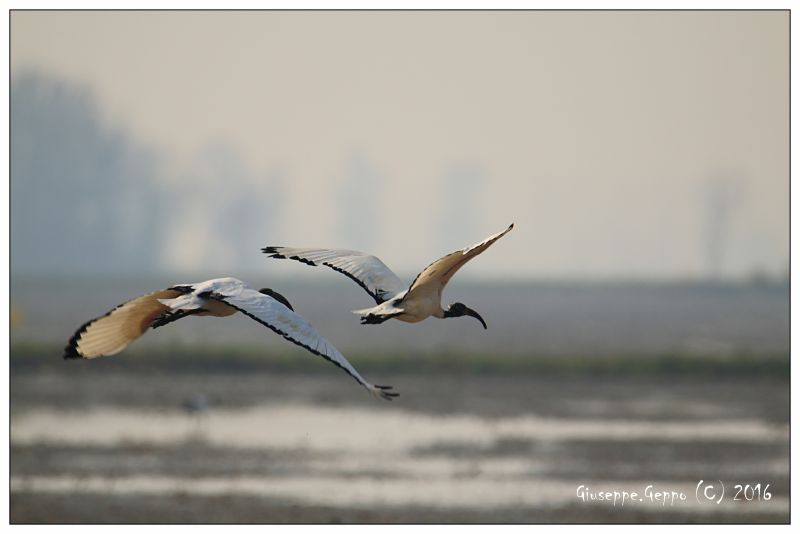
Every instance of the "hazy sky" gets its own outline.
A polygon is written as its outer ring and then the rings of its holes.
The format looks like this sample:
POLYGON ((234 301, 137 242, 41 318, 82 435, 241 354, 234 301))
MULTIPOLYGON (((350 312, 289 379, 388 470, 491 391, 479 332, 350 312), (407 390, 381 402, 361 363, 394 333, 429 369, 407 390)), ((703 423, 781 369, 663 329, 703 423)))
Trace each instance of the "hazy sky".
POLYGON ((515 221, 516 230, 464 271, 473 276, 606 277, 695 277, 713 272, 738 277, 758 269, 777 274, 788 268, 789 252, 789 32, 789 12, 13 12, 11 16, 11 75, 32 68, 88 87, 105 119, 159 153, 163 179, 173 186, 203 190, 193 197, 192 224, 164 230, 170 242, 164 264, 179 269, 211 254, 196 252, 204 246, 202 215, 233 189, 258 206, 256 181, 267 175, 283 176, 281 222, 267 235, 258 228, 240 229, 258 243, 370 248, 398 271, 414 272, 442 253, 475 242, 515 221), (187 173, 211 147, 227 146, 246 168, 236 181, 214 172, 187 173))

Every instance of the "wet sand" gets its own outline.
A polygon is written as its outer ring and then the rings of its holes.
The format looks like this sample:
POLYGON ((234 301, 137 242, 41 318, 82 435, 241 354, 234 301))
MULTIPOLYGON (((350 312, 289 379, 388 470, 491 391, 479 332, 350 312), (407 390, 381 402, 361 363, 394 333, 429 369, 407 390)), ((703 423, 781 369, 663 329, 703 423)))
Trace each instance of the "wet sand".
POLYGON ((564 522, 787 522, 789 517, 789 381, 727 377, 711 381, 676 378, 545 377, 523 374, 391 375, 378 377, 403 393, 394 403, 378 402, 337 373, 181 373, 151 372, 101 373, 85 366, 79 369, 12 371, 11 404, 11 519, 13 523, 267 523, 564 522), (669 502, 649 497, 620 504, 580 500, 576 493, 581 484, 592 492, 674 492, 687 497, 669 502), (695 497, 698 481, 722 481, 727 493, 718 505, 695 497), (736 483, 769 485, 769 497, 733 500, 736 483), (199 393, 208 399, 210 409, 199 415, 182 410, 182 403, 199 393))

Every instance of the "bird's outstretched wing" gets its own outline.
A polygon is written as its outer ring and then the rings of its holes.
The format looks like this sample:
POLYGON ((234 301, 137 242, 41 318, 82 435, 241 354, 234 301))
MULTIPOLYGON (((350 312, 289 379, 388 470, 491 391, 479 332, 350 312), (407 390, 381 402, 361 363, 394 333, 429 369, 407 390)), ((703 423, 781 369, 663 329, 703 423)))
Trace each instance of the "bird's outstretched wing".
POLYGON ((172 288, 152 293, 127 301, 100 317, 92 319, 81 326, 69 341, 64 352, 64 358, 92 358, 117 354, 138 338, 158 319, 170 312, 170 308, 158 300, 174 298, 185 292, 180 288, 172 288))
POLYGON ((380 304, 406 288, 397 275, 393 272, 377 257, 356 251, 339 249, 294 248, 273 246, 269 246, 262 249, 269 257, 281 259, 287 258, 314 266, 323 265, 331 268, 347 276, 365 289, 376 302, 380 304))
POLYGON ((501 232, 491 235, 479 243, 451 253, 435 261, 429 265, 421 272, 417 276, 409 288, 408 295, 412 295, 415 292, 427 288, 432 284, 436 284, 438 292, 442 290, 456 272, 467 262, 480 254, 511 230, 514 227, 513 222, 508 228, 501 232))
POLYGON ((209 298, 218 300, 232 307, 269 328, 289 341, 298 345, 313 353, 326 359, 338 366, 350 375, 373 395, 389 401, 398 394, 389 392, 391 386, 379 386, 371 384, 364 379, 338 350, 327 340, 304 318, 277 300, 269 296, 252 289, 247 288, 232 294, 212 293, 209 298))

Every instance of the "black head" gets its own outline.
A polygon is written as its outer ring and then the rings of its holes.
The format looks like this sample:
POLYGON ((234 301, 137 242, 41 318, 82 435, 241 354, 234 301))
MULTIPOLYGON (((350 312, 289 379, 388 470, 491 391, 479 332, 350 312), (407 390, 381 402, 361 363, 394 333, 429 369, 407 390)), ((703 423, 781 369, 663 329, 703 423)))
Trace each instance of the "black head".
POLYGON ((261 293, 271 297, 280 302, 288 308, 293 311, 294 311, 293 307, 285 297, 279 293, 269 288, 263 288, 258 291, 261 293))
POLYGON ((444 318, 456 317, 460 317, 466 315, 474 317, 480 321, 484 328, 484 330, 488 328, 485 322, 481 316, 475 311, 471 309, 462 303, 456 302, 451 304, 444 314, 444 318))

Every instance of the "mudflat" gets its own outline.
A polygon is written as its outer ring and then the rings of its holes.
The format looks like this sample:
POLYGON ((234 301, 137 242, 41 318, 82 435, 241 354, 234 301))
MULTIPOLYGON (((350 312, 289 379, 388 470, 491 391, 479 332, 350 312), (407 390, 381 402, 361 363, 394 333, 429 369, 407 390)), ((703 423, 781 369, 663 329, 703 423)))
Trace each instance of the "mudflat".
POLYGON ((88 365, 78 371, 55 368, 11 369, 11 522, 16 523, 445 523, 789 522, 789 381, 777 377, 705 376, 544 376, 528 372, 370 372, 376 382, 393 384, 402 396, 393 402, 378 402, 341 374, 282 371, 226 372, 169 372, 160 369, 100 372, 88 365))

